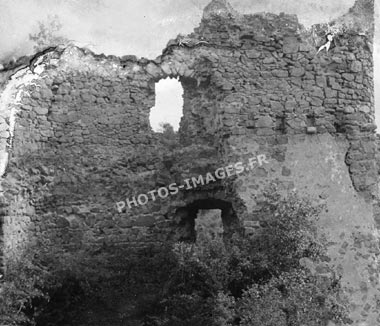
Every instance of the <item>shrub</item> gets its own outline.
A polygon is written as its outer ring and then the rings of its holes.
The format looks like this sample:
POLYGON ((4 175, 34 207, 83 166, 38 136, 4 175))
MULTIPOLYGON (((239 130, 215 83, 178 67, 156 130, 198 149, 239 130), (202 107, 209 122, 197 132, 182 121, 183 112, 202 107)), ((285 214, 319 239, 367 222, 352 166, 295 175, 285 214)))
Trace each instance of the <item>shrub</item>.
POLYGON ((282 294, 278 289, 268 284, 263 285, 254 284, 251 287, 244 291, 242 298, 238 301, 237 306, 238 315, 240 320, 239 325, 242 326, 286 326, 286 315, 282 308, 282 294))
POLYGON ((91 306, 107 306, 109 299, 115 297, 116 293, 126 293, 134 300, 138 294, 144 296, 158 291, 169 276, 169 272, 174 266, 174 257, 169 249, 162 248, 158 251, 151 248, 147 248, 138 252, 126 251, 120 248, 108 248, 104 251, 96 251, 85 248, 73 255, 58 248, 54 250, 46 248, 44 242, 39 242, 37 246, 28 248, 17 260, 7 261, 7 273, 4 281, 0 286, 1 293, 0 300, 0 322, 11 325, 62 325, 69 324, 81 319, 82 311, 91 306))
POLYGON ((38 26, 39 30, 38 33, 33 34, 29 34, 29 40, 34 42, 34 50, 38 52, 48 47, 52 46, 63 45, 68 45, 73 43, 64 37, 59 35, 59 33, 62 29, 62 25, 57 15, 52 16, 48 15, 46 22, 38 21, 38 26))
POLYGON ((161 123, 160 126, 160 132, 157 134, 162 145, 166 148, 170 150, 174 150, 178 148, 179 148, 179 136, 178 132, 174 131, 174 127, 169 123, 161 123))
POLYGON ((282 274, 280 277, 271 279, 270 282, 263 284, 254 284, 249 289, 245 290, 242 297, 237 303, 236 308, 241 319, 239 326, 270 326, 274 325, 295 326, 303 325, 314 326, 325 326, 328 320, 332 320, 338 324, 347 321, 346 308, 343 304, 339 302, 340 289, 338 280, 334 277, 319 277, 312 275, 308 271, 301 269, 296 269, 291 272, 282 274))
POLYGON ((317 233, 315 224, 320 208, 314 207, 308 199, 301 199, 294 193, 283 199, 276 196, 269 197, 268 210, 271 214, 265 221, 265 228, 252 239, 235 235, 229 240, 205 238, 194 243, 179 243, 158 248, 147 248, 134 253, 120 248, 108 248, 100 250, 83 249, 74 256, 57 249, 55 253, 39 247, 39 258, 32 254, 15 263, 9 270, 4 284, 1 311, 5 317, 1 321, 5 323, 12 321, 26 323, 28 315, 30 324, 45 325, 51 323, 55 325, 73 324, 89 305, 105 306, 117 295, 126 296, 133 304, 133 310, 128 318, 137 318, 146 326, 198 326, 282 326, 323 326, 330 320, 339 323, 346 320, 346 307, 341 303, 339 278, 324 269, 324 274, 319 275, 313 270, 306 269, 301 262, 306 260, 313 264, 323 260, 325 253, 324 243, 317 233))
POLYGON ((173 250, 177 265, 171 272, 169 280, 161 293, 161 308, 156 311, 153 325, 213 325, 266 326, 278 325, 295 326, 303 325, 322 326, 329 320, 340 322, 346 318, 345 307, 340 301, 339 281, 333 273, 319 276, 303 267, 300 262, 303 258, 318 263, 325 255, 324 239, 318 236, 315 223, 318 217, 321 207, 314 207, 309 199, 301 199, 295 194, 291 194, 285 200, 274 196, 269 206, 273 213, 266 221, 266 226, 262 233, 253 238, 243 238, 237 235, 228 241, 217 239, 189 244, 184 243, 176 244, 173 250))
POLYGON ((290 193, 286 199, 280 199, 274 195, 270 196, 271 200, 269 204, 272 214, 270 218, 264 222, 266 227, 263 233, 257 237, 253 244, 257 251, 261 252, 261 260, 260 265, 264 267, 270 273, 274 275, 290 270, 299 266, 299 260, 306 257, 313 260, 322 257, 325 251, 324 239, 318 235, 316 224, 322 207, 313 205, 309 198, 299 198, 296 193, 290 193))
POLYGON ((47 299, 47 294, 44 290, 45 285, 50 282, 49 274, 45 268, 40 265, 35 264, 30 258, 31 253, 28 251, 21 256, 8 261, 6 268, 7 272, 3 282, 0 285, 0 323, 10 325, 19 325, 29 323, 33 325, 33 317, 36 315, 32 304, 34 299, 47 299), (25 314, 26 310, 32 318, 29 318, 27 314, 25 314))
POLYGON ((226 294, 222 292, 219 292, 216 297, 214 301, 213 314, 213 321, 216 326, 230 326, 234 325, 237 318, 237 315, 235 309, 236 302, 234 297, 226 294))

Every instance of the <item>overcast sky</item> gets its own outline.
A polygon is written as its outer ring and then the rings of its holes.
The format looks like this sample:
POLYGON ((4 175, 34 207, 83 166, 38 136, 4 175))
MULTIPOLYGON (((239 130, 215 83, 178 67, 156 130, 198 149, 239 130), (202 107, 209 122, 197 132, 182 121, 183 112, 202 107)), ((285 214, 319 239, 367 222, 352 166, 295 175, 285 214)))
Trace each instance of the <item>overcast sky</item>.
MULTIPOLYGON (((198 25, 202 15, 202 10, 210 0, 0 0, 0 60, 31 53, 32 46, 28 39, 28 34, 38 32, 38 21, 46 21, 49 15, 58 15, 62 25, 62 35, 74 41, 81 46, 88 47, 98 53, 102 53, 120 55, 133 54, 150 58, 156 58, 165 46, 169 39, 173 38, 179 33, 189 33, 198 25)), ((231 5, 241 13, 268 12, 297 14, 301 23, 307 26, 315 23, 326 22, 347 12, 355 0, 230 0, 231 5)), ((173 80, 171 85, 162 88, 164 93, 162 98, 169 98, 173 93, 173 80)), ((380 44, 378 36, 375 45, 375 54, 376 62, 380 62, 380 44)), ((380 75, 380 64, 376 64, 376 76, 380 75)), ((377 102, 380 106, 380 92, 376 96, 377 102)), ((172 99, 171 110, 177 104, 172 99)), ((378 80, 375 88, 380 89, 378 80)))

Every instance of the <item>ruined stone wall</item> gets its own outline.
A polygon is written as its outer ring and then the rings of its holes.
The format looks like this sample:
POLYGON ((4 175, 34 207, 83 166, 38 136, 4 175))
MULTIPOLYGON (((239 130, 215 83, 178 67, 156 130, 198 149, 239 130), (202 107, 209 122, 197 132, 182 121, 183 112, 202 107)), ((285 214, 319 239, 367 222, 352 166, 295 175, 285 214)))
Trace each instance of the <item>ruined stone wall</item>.
POLYGON ((235 228, 253 234, 266 218, 262 211, 265 206, 264 190, 274 183, 284 193, 293 189, 313 196, 317 202, 327 204, 319 223, 329 240, 330 263, 342 277, 345 289, 352 299, 352 315, 357 325, 376 325, 379 312, 375 299, 378 294, 377 239, 373 208, 376 204, 377 186, 376 146, 374 132, 373 67, 370 30, 366 35, 353 28, 337 34, 332 49, 318 53, 316 49, 325 42, 325 25, 306 32, 294 16, 265 14, 241 16, 227 7, 216 15, 206 10, 202 23, 188 39, 189 46, 178 46, 178 40, 171 41, 160 57, 153 61, 129 56, 120 58, 100 56, 76 47, 55 50, 44 54, 36 67, 21 67, 4 87, 1 99, 1 113, 4 120, 3 174, 0 199, 3 204, 5 251, 6 258, 19 254, 23 247, 38 240, 49 239, 51 247, 62 247, 74 253, 87 245, 102 246, 114 245, 131 247, 189 238, 199 209, 220 209, 226 233, 235 228), (179 77, 184 89, 184 105, 180 131, 180 144, 169 149, 149 127, 149 113, 154 104, 154 83, 167 76, 179 77), (251 171, 190 190, 184 190, 173 196, 119 212, 116 203, 172 183, 183 184, 185 179, 199 176, 236 162, 245 162, 260 154, 266 155, 268 163, 251 171), (202 38, 208 42, 196 45, 202 38))

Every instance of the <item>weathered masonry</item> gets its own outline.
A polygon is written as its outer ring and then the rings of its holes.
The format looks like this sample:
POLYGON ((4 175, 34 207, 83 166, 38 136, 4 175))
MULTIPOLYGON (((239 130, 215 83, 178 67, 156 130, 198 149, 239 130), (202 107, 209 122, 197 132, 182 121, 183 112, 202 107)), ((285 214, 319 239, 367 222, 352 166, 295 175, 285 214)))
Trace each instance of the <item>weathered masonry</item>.
POLYGON ((264 190, 274 182, 283 193, 295 189, 327 205, 319 223, 329 240, 330 265, 341 275, 345 289, 351 299, 352 317, 357 325, 380 325, 378 249, 377 226, 380 222, 378 211, 376 148, 374 117, 372 41, 373 35, 373 1, 359 1, 350 12, 329 25, 318 25, 306 31, 294 16, 268 14, 238 15, 225 0, 214 0, 206 9, 200 25, 191 35, 171 41, 161 56, 154 60, 128 56, 120 57, 97 55, 78 47, 58 48, 42 55, 30 65, 7 67, 1 72, 0 127, 0 169, 2 174, 0 204, 4 259, 8 259, 37 239, 54 234, 52 246, 61 246, 74 253, 85 244, 96 246, 107 244, 134 247, 171 240, 194 239, 194 221, 202 210, 218 210, 226 234, 237 228, 253 234, 265 218, 260 212, 265 205, 264 190), (184 90, 183 117, 180 126, 180 146, 167 147, 149 127, 149 113, 155 102, 154 84, 166 77, 179 77, 184 90), (258 154, 265 154, 269 162, 249 172, 192 189, 180 191, 176 195, 118 212, 116 203, 175 182, 180 185, 186 179, 199 176, 236 162, 245 162, 258 154), (318 48, 325 43, 329 28, 336 32, 331 48, 317 53, 318 48))

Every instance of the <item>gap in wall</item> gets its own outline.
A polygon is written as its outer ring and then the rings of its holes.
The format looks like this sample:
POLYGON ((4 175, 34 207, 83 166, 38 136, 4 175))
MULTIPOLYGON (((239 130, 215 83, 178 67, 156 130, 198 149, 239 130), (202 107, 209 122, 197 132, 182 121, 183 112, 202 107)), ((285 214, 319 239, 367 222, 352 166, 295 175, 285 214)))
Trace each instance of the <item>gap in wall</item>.
POLYGON ((186 206, 177 209, 174 218, 176 225, 173 229, 173 236, 172 240, 176 241, 193 242, 206 238, 209 239, 215 239, 218 237, 223 239, 227 239, 231 237, 233 233, 239 231, 239 222, 236 214, 230 202, 218 199, 210 198, 194 200, 186 206))
POLYGON ((183 95, 184 91, 181 83, 178 79, 166 77, 166 79, 162 79, 155 84, 155 106, 151 109, 149 118, 151 127, 154 132, 163 132, 165 128, 164 124, 170 124, 176 132, 178 131, 180 122, 183 115, 183 95))
POLYGON ((204 239, 209 240, 213 240, 218 238, 222 238, 224 230, 223 225, 222 217, 222 213, 221 209, 199 209, 195 221, 195 225, 194 227, 197 241, 204 239))

